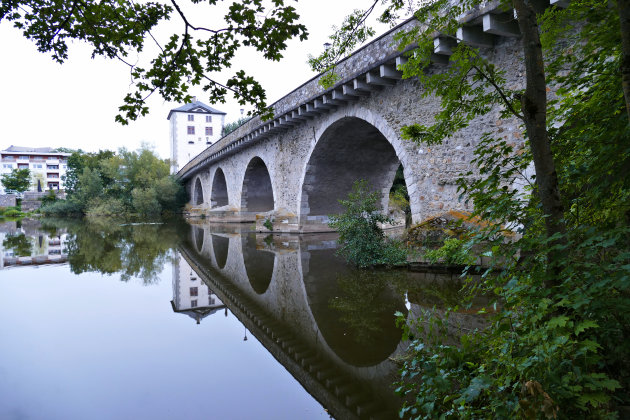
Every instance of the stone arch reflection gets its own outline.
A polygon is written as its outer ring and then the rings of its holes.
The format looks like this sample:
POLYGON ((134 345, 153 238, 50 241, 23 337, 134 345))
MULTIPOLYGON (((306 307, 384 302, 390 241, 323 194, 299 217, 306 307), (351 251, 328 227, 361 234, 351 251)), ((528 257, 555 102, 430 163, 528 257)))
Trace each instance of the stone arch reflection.
POLYGON ((300 209, 300 225, 311 222, 320 223, 327 221, 327 215, 338 213, 343 210, 338 200, 347 197, 355 181, 362 179, 366 180, 372 189, 382 193, 381 203, 384 211, 387 207, 390 190, 397 170, 401 163, 392 144, 375 126, 362 119, 354 117, 344 117, 331 124, 320 137, 312 152, 307 165, 303 180, 300 209))
POLYGON ((345 362, 353 366, 360 367, 374 366, 386 360, 396 349, 402 337, 402 330, 395 325, 394 312, 399 311, 406 315, 407 311, 403 297, 394 290, 391 284, 391 272, 385 273, 352 270, 334 256, 334 250, 328 249, 310 252, 302 257, 309 259, 302 265, 310 268, 304 271, 304 283, 309 305, 320 332, 330 349, 345 362), (324 277, 336 278, 336 281, 326 282, 316 281, 324 277))
POLYGON ((223 170, 219 167, 215 172, 212 184, 211 191, 211 207, 219 207, 228 205, 229 202, 228 197, 228 193, 226 179, 223 170))
POLYGON ((252 233, 242 235, 242 247, 245 269, 250 285, 257 294, 264 294, 268 289, 272 279, 275 262, 275 255, 272 251, 265 250, 263 245, 257 244, 257 235, 252 233))
POLYGON ((205 234, 204 229, 193 225, 192 230, 193 242, 198 253, 202 252, 205 234))
POLYGON ((212 244, 216 263, 219 269, 223 269, 227 261, 229 249, 229 238, 223 236, 212 234, 212 244))

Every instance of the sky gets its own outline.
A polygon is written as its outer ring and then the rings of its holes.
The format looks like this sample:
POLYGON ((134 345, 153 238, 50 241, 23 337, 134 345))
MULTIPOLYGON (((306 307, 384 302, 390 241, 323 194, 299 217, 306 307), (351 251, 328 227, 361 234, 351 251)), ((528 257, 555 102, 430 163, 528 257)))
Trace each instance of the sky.
MULTIPOLYGON (((167 113, 182 104, 165 102, 157 93, 149 99, 150 114, 124 126, 114 121, 116 115, 130 84, 129 68, 121 62, 90 57, 90 47, 80 43, 71 44, 68 61, 61 65, 53 62, 49 55, 37 52, 36 47, 9 23, 2 21, 0 25, 0 118, 0 151, 11 145, 37 147, 64 147, 94 151, 101 149, 117 150, 122 147, 132 150, 138 149, 143 143, 149 144, 162 158, 170 157, 167 113)), ((309 53, 315 55, 320 53, 331 32, 331 26, 340 24, 344 16, 356 8, 370 6, 372 0, 302 0, 295 5, 310 34, 308 41, 291 40, 281 62, 268 62, 254 51, 243 51, 233 63, 233 70, 242 69, 256 77, 266 90, 269 105, 281 98, 315 75, 309 68, 307 62, 309 53)), ((238 120, 241 107, 234 99, 224 103, 215 103, 199 88, 190 92, 203 102, 227 113, 226 122, 238 120)), ((210 25, 223 15, 215 9, 203 16, 196 12, 189 15, 193 25, 210 25)), ((171 21, 157 30, 157 38, 163 37, 180 26, 181 22, 176 15, 171 21)), ((383 25, 374 25, 378 35, 389 29, 383 25)), ((217 76, 220 81, 228 78, 226 74, 217 76)), ((252 108, 245 107, 245 112, 252 108)))

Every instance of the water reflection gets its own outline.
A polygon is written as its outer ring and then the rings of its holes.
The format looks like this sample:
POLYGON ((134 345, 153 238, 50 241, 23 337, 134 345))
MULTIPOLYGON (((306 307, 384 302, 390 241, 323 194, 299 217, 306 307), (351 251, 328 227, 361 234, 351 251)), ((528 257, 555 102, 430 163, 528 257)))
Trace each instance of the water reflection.
POLYGON ((4 267, 62 263, 67 261, 67 252, 66 248, 67 235, 65 230, 49 230, 43 229, 40 223, 36 220, 25 219, 24 221, 14 222, 7 222, 0 224, 0 268, 4 267))
POLYGON ((275 255, 271 248, 269 243, 265 242, 264 240, 260 241, 260 236, 254 233, 242 234, 242 254, 246 272, 249 281, 254 291, 259 294, 263 294, 267 291, 272 279, 275 261, 275 255))
POLYGON ((346 362, 354 366, 373 366, 379 364, 396 350, 402 335, 402 330, 396 327, 393 314, 398 311, 407 314, 403 296, 394 289, 394 278, 404 279, 402 273, 380 272, 371 271, 363 272, 352 270, 333 256, 334 250, 324 250, 311 253, 309 265, 318 269, 311 269, 304 278, 304 282, 310 308, 319 328, 327 343, 336 354, 346 362))
POLYGON ((195 320, 197 324, 200 324, 202 319, 217 312, 222 309, 225 309, 225 316, 227 316, 227 308, 212 290, 200 280, 198 275, 190 266, 183 257, 179 256, 173 264, 173 299, 171 303, 174 312, 187 315, 195 320))
POLYGON ((224 268, 227 261, 229 246, 229 238, 218 235, 212 234, 212 244, 214 252, 215 260, 219 269, 224 268))
MULTIPOLYGON (((163 267, 172 264, 172 298, 169 303, 178 318, 181 313, 206 326, 231 311, 242 324, 244 337, 253 335, 315 399, 323 404, 331 415, 338 419, 375 417, 394 418, 401 402, 391 388, 398 368, 394 360, 405 353, 407 343, 401 342, 401 331, 394 325, 394 313, 398 311, 413 319, 427 310, 437 311, 460 300, 458 277, 447 273, 427 273, 355 271, 334 255, 335 235, 264 235, 251 233, 246 226, 173 223, 149 224, 128 224, 109 221, 76 221, 44 220, 33 224, 34 228, 2 225, 3 258, 18 258, 9 255, 28 254, 19 258, 32 258, 35 253, 45 248, 49 259, 57 251, 68 259, 72 273, 96 272, 106 274, 120 273, 123 282, 137 276, 145 284, 155 284, 163 267)), ((470 312, 452 313, 454 337, 462 330, 479 327, 482 321, 470 312)), ((240 362, 226 359, 227 364, 240 362)))

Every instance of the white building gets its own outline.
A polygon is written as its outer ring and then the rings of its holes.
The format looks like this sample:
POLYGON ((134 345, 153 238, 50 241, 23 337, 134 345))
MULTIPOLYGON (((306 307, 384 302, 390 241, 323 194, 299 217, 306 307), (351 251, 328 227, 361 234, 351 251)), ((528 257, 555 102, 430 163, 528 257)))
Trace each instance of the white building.
POLYGON ((204 318, 216 312, 220 309, 225 308, 225 306, 212 290, 205 284, 184 258, 180 255, 173 265, 173 299, 171 303, 174 312, 187 315, 195 320, 198 325, 204 318))
MULTIPOLYGON (((11 172, 15 169, 29 169, 31 172, 31 185, 30 190, 37 190, 38 180, 41 187, 42 191, 49 189, 63 189, 64 185, 63 178, 66 173, 67 167, 67 158, 72 154, 68 153, 55 152, 53 148, 48 147, 44 148, 33 148, 16 146, 12 146, 0 152, 0 159, 1 163, 0 174, 7 174, 11 172)), ((5 194, 4 188, 0 182, 0 194, 5 194)))
POLYGON ((193 102, 172 110, 168 114, 170 129, 171 163, 171 172, 175 173, 193 158, 220 138, 223 127, 226 114, 200 102, 193 98, 193 102))

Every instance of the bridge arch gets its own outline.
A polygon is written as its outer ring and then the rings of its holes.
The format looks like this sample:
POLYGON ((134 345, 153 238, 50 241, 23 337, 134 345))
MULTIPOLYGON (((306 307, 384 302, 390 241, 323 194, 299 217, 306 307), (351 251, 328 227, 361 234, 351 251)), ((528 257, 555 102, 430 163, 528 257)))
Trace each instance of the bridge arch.
POLYGON ((221 168, 217 168, 214 173, 211 189, 210 198, 211 208, 226 206, 229 202, 228 197, 228 192, 226 178, 224 173, 221 168))
MULTIPOLYGON (((303 169, 301 187, 298 193, 298 204, 301 228, 311 224, 317 225, 325 224, 328 220, 328 215, 341 212, 342 208, 337 200, 346 198, 356 180, 361 179, 367 180, 371 188, 381 192, 381 207, 384 212, 388 209, 389 194, 396 172, 402 163, 405 181, 408 187, 415 183, 408 168, 407 155, 401 140, 393 129, 379 116, 360 108, 353 108, 332 115, 321 124, 312 144, 310 153, 303 169)), ((412 213, 417 214, 418 210, 412 201, 412 213)))
POLYGON ((203 205, 204 201, 203 186, 200 177, 196 177, 194 184, 193 191, 193 195, 192 199, 193 205, 198 206, 203 205))
POLYGON ((275 203, 273 188, 270 175, 266 163, 259 157, 255 155, 249 162, 245 171, 241 195, 241 211, 247 213, 256 213, 269 211, 274 209, 275 203))

